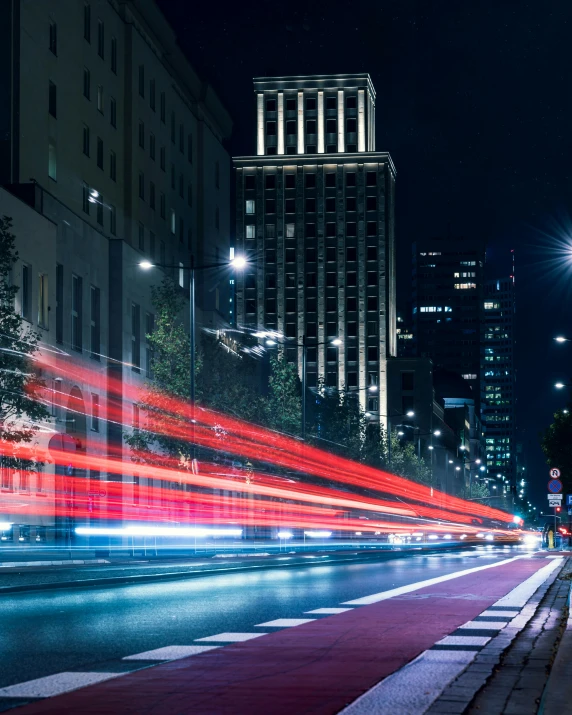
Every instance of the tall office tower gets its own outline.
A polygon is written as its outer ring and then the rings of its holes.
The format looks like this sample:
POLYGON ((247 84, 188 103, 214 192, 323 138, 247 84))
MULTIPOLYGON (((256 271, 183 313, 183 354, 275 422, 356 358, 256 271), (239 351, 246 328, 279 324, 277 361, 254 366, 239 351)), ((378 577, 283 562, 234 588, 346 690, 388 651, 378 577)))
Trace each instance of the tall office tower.
POLYGON ((487 465, 489 474, 504 479, 504 489, 512 494, 516 493, 516 487, 515 398, 514 345, 515 313, 515 287, 513 273, 511 277, 487 282, 485 286, 484 309, 484 350, 482 368, 483 399, 482 404, 482 419, 485 435, 487 465))
POLYGON ((477 407, 480 401, 481 335, 481 318, 484 278, 485 249, 483 242, 447 237, 427 239, 416 242, 413 247, 413 302, 414 336, 418 355, 431 358, 435 366, 460 374, 470 387, 477 407))
MULTIPOLYGON (((143 271, 139 265, 142 259, 171 266, 167 270, 187 297, 189 290, 188 262, 193 254, 197 264, 223 261, 229 256, 230 190, 230 159, 221 142, 231 133, 232 121, 211 87, 197 75, 178 47, 175 34, 152 0, 44 0, 37 2, 14 0, 4 3, 0 36, 0 84, 4 89, 0 121, 0 212, 12 216, 20 258, 12 276, 19 289, 17 307, 41 334, 42 344, 52 344, 84 367, 54 383, 53 429, 71 434, 80 450, 124 455, 124 481, 129 483, 133 471, 122 433, 138 420, 137 408, 127 396, 126 385, 139 386, 150 373, 152 350, 146 339, 155 324, 149 286, 161 283, 162 270, 143 271), (114 420, 104 421, 107 390, 111 380, 118 388, 114 420), (79 378, 88 372, 98 375, 93 385, 79 378)), ((228 273, 204 272, 210 283, 197 285, 198 318, 211 325, 228 312, 228 273)), ((88 476, 100 478, 95 469, 88 476)))
POLYGON ((389 153, 375 151, 375 92, 368 74, 266 78, 253 80, 257 113, 257 155, 235 158, 237 245, 251 259, 251 268, 237 280, 237 323, 251 327, 280 331, 292 345, 285 353, 302 371, 304 340, 307 345, 307 386, 315 388, 322 377, 329 388, 355 390, 372 420, 386 422, 387 384, 387 359, 396 353, 395 314, 394 194, 395 170, 389 153), (330 343, 335 337, 342 341, 338 348, 330 343))

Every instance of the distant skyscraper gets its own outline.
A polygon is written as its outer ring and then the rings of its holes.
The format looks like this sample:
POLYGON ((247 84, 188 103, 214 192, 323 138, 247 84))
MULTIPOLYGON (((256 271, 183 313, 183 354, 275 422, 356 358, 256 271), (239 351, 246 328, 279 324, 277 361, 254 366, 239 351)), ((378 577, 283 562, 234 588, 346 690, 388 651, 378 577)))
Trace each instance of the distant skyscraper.
POLYGON ((481 318, 484 278, 485 249, 484 242, 450 237, 426 239, 415 242, 413 249, 413 302, 414 336, 418 355, 431 358, 435 366, 460 374, 470 387, 477 406, 480 400, 481 340, 481 318))
POLYGON ((484 308, 484 348, 482 370, 483 397, 482 404, 482 419, 485 435, 487 464, 489 475, 494 476, 499 474, 507 479, 513 494, 516 483, 515 412, 514 337, 515 309, 515 291, 514 278, 512 277, 488 282, 485 287, 484 308))
POLYGON ((368 74, 254 79, 257 114, 257 155, 236 158, 237 248, 249 256, 251 268, 237 278, 237 323, 253 328, 278 330, 294 343, 285 353, 302 370, 302 348, 295 346, 307 341, 307 387, 315 387, 322 377, 330 388, 355 390, 372 420, 387 417, 387 357, 396 355, 395 310, 394 201, 395 170, 389 153, 375 151, 375 92, 368 74), (342 340, 340 348, 330 345, 334 337, 342 340), (368 391, 370 385, 377 385, 377 391, 368 391))

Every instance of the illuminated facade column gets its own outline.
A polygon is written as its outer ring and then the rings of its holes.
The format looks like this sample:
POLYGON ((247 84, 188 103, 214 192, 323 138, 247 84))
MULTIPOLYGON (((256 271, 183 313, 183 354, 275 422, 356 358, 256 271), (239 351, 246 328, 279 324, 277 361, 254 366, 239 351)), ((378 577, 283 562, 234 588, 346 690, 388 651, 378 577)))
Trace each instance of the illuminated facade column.
POLYGON ((359 90, 358 93, 358 152, 366 152, 365 135, 365 95, 364 90, 359 90))
POLYGON ((297 125, 297 150, 299 154, 304 154, 304 111, 303 92, 299 90, 298 94, 297 125))
POLYGON ((342 154, 345 150, 345 123, 344 90, 338 90, 338 152, 342 154))
POLYGON ((284 142, 284 97, 283 92, 278 92, 278 101, 277 108, 278 106, 277 123, 277 154, 282 155, 285 153, 284 142))
POLYGON ((319 91, 318 96, 318 153, 324 153, 325 149, 324 136, 324 95, 323 91, 319 91))
POLYGON ((263 93, 258 93, 257 98, 257 155, 263 155, 265 154, 264 109, 264 97, 263 93))

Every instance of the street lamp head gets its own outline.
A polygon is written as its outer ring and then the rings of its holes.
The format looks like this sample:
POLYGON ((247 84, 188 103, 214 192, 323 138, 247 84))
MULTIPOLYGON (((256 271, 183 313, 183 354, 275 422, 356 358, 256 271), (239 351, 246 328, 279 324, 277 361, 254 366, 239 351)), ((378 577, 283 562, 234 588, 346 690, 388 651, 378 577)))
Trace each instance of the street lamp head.
POLYGON ((369 391, 372 392, 377 392, 378 390, 378 386, 376 385, 370 385, 368 388, 369 391))
POLYGON ((234 268, 238 270, 240 270, 246 267, 248 262, 247 263, 247 259, 243 256, 238 255, 240 256, 236 256, 230 261, 230 265, 234 268))
POLYGON ((275 346, 277 344, 276 341, 272 340, 266 340, 266 345, 270 347, 275 346))
POLYGON ((456 471, 460 471, 461 469, 461 467, 460 466, 456 466, 455 469, 456 471))
POLYGON ((142 260, 144 261, 139 262, 139 267, 143 269, 144 270, 148 270, 154 267, 153 263, 147 260, 142 260))
POLYGON ((434 436, 438 436, 437 437, 441 436, 441 432, 440 430, 436 430, 433 432, 434 436))
POLYGON ((449 464, 453 464, 453 460, 451 459, 449 459, 448 462, 449 464))
POLYGON ((434 450, 434 446, 433 445, 429 445, 428 448, 430 450, 434 450))
POLYGON ((475 461, 476 464, 481 464, 481 459, 479 458, 478 457, 475 461))
POLYGON ((480 471, 484 472, 485 470, 486 472, 486 468, 485 466, 481 466, 480 469, 480 471))
POLYGON ((461 444, 459 448, 462 452, 463 451, 467 450, 467 447, 463 444, 462 445, 461 444))
POLYGON ((404 432, 403 431, 399 431, 398 430, 397 435, 400 437, 404 436, 404 432))
POLYGON ((344 343, 343 342, 340 338, 336 338, 331 341, 332 346, 333 345, 336 346, 340 346, 344 343))
POLYGON ((556 342, 561 343, 569 341, 570 340, 562 336, 558 336, 554 338, 556 342))
POLYGON ((565 408, 565 409, 562 410, 563 414, 568 414, 569 412, 569 410, 565 408))
POLYGON ((415 416, 415 412, 411 410, 406 413, 406 416, 411 418, 415 416))
POLYGON ((558 389, 562 389, 566 386, 565 384, 561 382, 556 382, 558 383, 555 383, 554 387, 558 389))

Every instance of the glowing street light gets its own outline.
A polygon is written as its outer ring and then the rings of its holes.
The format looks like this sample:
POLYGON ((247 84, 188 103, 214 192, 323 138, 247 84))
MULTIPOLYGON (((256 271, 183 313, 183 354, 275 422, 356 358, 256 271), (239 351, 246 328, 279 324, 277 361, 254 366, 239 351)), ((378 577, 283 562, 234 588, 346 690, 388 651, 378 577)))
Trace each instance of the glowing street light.
POLYGON ((438 437, 441 436, 441 431, 437 429, 437 430, 434 431, 433 434, 438 437))
POLYGON ((569 342, 571 340, 567 338, 562 336, 558 336, 554 338, 555 341, 559 343, 569 342))

